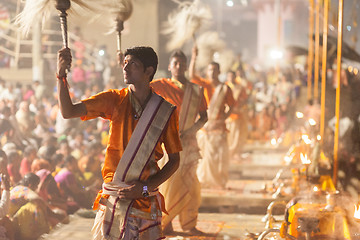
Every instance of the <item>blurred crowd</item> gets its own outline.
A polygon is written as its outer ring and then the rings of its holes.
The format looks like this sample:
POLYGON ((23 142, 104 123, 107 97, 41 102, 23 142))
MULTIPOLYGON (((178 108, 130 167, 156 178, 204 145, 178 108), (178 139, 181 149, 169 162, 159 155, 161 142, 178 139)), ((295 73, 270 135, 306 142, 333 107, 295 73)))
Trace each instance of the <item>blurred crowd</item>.
MULTIPOLYGON (((0 78, 0 165, 2 195, 0 205, 0 237, 5 236, 9 239, 36 239, 42 234, 47 232, 59 222, 66 222, 69 215, 81 208, 90 209, 93 201, 102 184, 101 167, 103 163, 109 128, 107 121, 99 118, 79 124, 81 119, 65 120, 60 113, 57 98, 57 88, 45 85, 38 81, 25 85, 18 83, 7 82, 0 78)), ((242 146, 249 143, 269 143, 271 139, 286 141, 291 138, 291 134, 299 99, 304 94, 307 78, 304 69, 292 67, 278 71, 274 68, 260 70, 238 59, 233 65, 232 69, 223 75, 222 79, 232 90, 237 104, 227 122, 238 120, 240 132, 240 146, 229 146, 232 159, 242 159, 242 146)), ((124 87, 121 70, 107 55, 105 46, 93 54, 97 61, 89 61, 84 53, 86 48, 82 42, 81 33, 77 32, 78 40, 73 41, 73 65, 68 77, 72 98, 79 100, 90 96, 104 89, 124 87)), ((359 146, 358 121, 359 114, 350 108, 341 117, 349 119, 343 124, 351 122, 350 126, 340 137, 350 136, 351 148, 343 143, 344 154, 354 154, 353 149, 359 146)), ((306 120, 311 118, 320 123, 320 106, 317 101, 310 100, 303 110, 306 120)), ((352 86, 358 82, 346 71, 349 80, 344 81, 344 91, 349 91, 349 101, 342 104, 349 107, 355 96, 352 86)), ((329 131, 333 130, 331 119, 333 115, 328 112, 329 131)), ((329 95, 335 92, 334 88, 329 87, 329 95)), ((229 133, 229 143, 231 143, 233 135, 229 133)), ((2 55, 2 62, 6 58, 2 55)))

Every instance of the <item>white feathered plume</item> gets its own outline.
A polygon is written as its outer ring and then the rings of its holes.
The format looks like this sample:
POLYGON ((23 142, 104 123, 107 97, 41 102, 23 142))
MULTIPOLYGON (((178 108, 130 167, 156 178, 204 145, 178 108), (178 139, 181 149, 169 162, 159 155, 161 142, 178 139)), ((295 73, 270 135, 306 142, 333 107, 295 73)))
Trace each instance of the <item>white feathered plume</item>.
POLYGON ((209 24, 212 18, 212 14, 209 6, 202 4, 199 0, 195 0, 192 2, 182 2, 176 1, 179 5, 177 11, 169 14, 167 22, 166 22, 162 33, 171 36, 167 46, 168 52, 178 48, 181 48, 186 41, 194 37, 195 33, 203 26, 209 24))
POLYGON ((118 51, 121 51, 121 33, 124 28, 124 22, 129 19, 132 13, 133 9, 132 0, 108 0, 101 3, 101 7, 97 9, 97 13, 92 19, 92 21, 101 21, 110 27, 104 32, 107 34, 111 34, 115 32, 117 33, 117 47, 118 51))
POLYGON ((224 49, 226 45, 224 41, 220 38, 218 32, 209 31, 200 35, 197 40, 198 51, 198 55, 196 63, 197 67, 202 68, 206 67, 210 62, 214 60, 214 54, 219 52, 223 50, 224 49))
MULTIPOLYGON (((33 23, 39 20, 44 24, 51 14, 57 12, 55 6, 58 2, 55 0, 26 0, 24 8, 15 18, 15 24, 19 26, 20 31, 26 36, 29 32, 33 23)), ((90 5, 81 0, 71 0, 71 3, 74 3, 79 6, 83 8, 91 9, 90 5)), ((69 7, 71 12, 70 4, 69 7)))
POLYGON ((231 68, 235 60, 235 56, 233 51, 229 49, 225 48, 227 49, 224 49, 217 54, 217 56, 214 60, 219 63, 220 63, 220 71, 223 73, 225 73, 232 69, 231 68))
POLYGON ((198 55, 196 63, 197 67, 201 69, 206 67, 210 62, 215 61, 220 64, 221 72, 226 72, 229 70, 234 59, 234 55, 232 51, 226 48, 226 42, 220 38, 218 32, 209 31, 200 35, 197 40, 198 51, 198 55))
POLYGON ((133 9, 133 5, 131 0, 107 0, 101 3, 102 7, 97 9, 97 11, 98 15, 94 18, 97 20, 101 19, 102 22, 106 22, 104 23, 109 26, 109 29, 107 30, 107 34, 113 33, 119 30, 118 25, 119 22, 122 23, 129 19, 132 13, 133 9))

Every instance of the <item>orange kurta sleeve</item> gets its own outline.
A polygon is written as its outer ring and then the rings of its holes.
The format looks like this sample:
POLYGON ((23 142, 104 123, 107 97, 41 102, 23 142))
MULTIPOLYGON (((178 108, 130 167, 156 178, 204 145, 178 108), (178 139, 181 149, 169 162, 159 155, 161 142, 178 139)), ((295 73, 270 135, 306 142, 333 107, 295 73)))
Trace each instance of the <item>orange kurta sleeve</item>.
POLYGON ((166 150, 168 154, 176 153, 182 151, 182 147, 179 134, 178 115, 178 111, 174 111, 171 116, 162 137, 162 140, 164 144, 166 150))
POLYGON ((150 85, 154 92, 163 97, 164 99, 177 107, 177 111, 180 112, 181 106, 183 99, 184 95, 184 91, 177 86, 173 83, 172 84, 171 79, 167 79, 163 78, 164 79, 158 79, 151 82, 150 85))
POLYGON ((209 105, 210 101, 211 98, 214 91, 214 89, 209 81, 205 79, 198 76, 196 76, 190 81, 192 82, 199 85, 203 87, 203 91, 207 106, 209 105))
POLYGON ((117 95, 115 91, 116 90, 109 90, 107 91, 101 92, 95 95, 81 101, 85 104, 87 110, 87 114, 80 119, 84 120, 88 120, 93 119, 98 117, 102 117, 106 119, 111 119, 111 118, 115 104, 116 96, 117 95))

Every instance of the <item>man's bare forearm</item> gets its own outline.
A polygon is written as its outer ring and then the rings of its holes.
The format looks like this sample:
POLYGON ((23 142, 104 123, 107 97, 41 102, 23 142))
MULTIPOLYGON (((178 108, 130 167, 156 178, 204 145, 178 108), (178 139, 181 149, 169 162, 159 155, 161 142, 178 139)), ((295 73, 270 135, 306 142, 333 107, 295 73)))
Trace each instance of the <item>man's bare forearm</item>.
POLYGON ((86 109, 85 105, 81 102, 74 104, 72 102, 67 84, 67 82, 63 79, 59 79, 57 84, 58 90, 58 101, 60 109, 62 114, 65 119, 72 118, 80 117, 86 115, 86 109))
POLYGON ((146 184, 147 184, 150 191, 155 189, 164 182, 171 176, 175 173, 179 166, 180 161, 180 157, 179 153, 175 153, 173 154, 169 154, 169 160, 164 166, 161 170, 154 175, 150 177, 146 180, 146 184))

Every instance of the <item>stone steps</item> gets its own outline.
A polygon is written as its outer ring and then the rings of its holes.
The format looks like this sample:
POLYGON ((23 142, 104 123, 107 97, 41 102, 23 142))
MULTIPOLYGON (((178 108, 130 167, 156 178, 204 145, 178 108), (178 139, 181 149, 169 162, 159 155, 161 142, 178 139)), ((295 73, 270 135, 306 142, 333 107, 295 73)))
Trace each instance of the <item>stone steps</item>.
MULTIPOLYGON (((245 158, 238 160, 231 160, 229 170, 229 181, 227 185, 227 189, 222 190, 206 189, 202 189, 201 194, 202 198, 202 202, 200 211, 207 212, 222 212, 229 213, 233 212, 251 214, 265 214, 268 205, 275 200, 271 194, 263 190, 265 185, 270 186, 272 181, 276 176, 280 169, 284 169, 279 179, 290 179, 292 176, 290 170, 284 163, 283 158, 286 153, 287 149, 282 149, 266 148, 259 146, 256 148, 248 146, 246 150, 245 158)), ((279 200, 283 200, 288 201, 288 198, 280 198, 279 200)))

